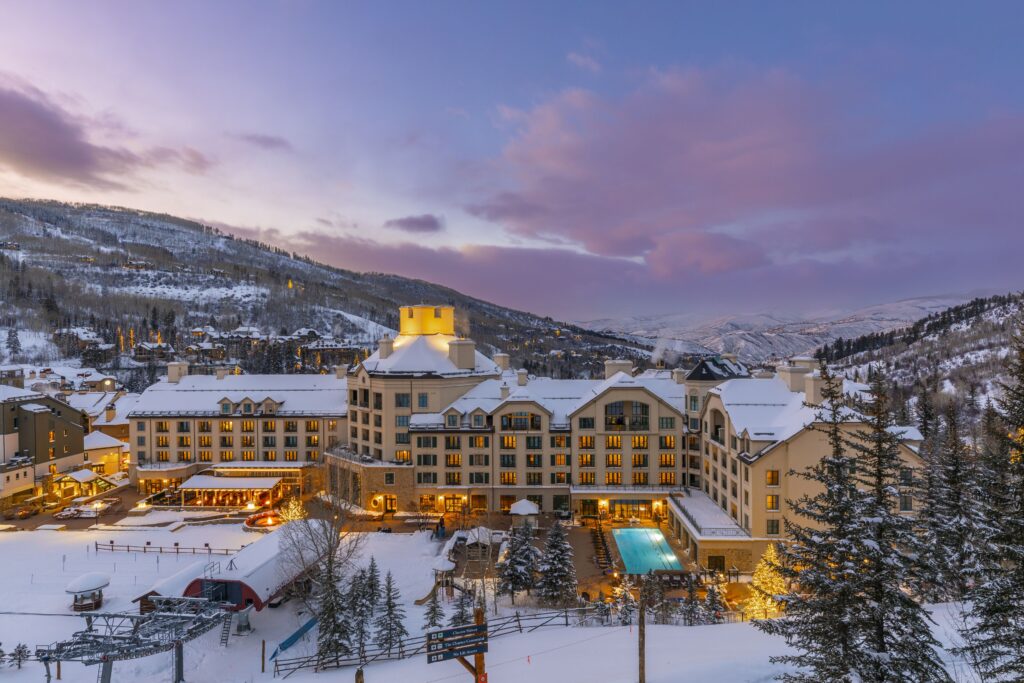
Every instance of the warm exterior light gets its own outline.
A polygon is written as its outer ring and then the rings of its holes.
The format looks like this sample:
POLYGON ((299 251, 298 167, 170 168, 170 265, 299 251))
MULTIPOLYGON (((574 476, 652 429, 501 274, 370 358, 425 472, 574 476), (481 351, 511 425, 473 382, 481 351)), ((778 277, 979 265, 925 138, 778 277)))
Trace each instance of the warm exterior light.
POLYGON ((248 510, 254 510, 255 508, 255 504, 251 501, 249 501, 246 506, 247 511, 248 510))

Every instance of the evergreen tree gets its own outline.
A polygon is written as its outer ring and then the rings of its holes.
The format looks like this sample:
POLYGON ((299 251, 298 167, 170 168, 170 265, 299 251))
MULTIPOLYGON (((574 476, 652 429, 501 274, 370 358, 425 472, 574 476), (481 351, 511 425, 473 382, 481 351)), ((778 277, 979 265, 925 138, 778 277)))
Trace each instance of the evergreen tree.
POLYGON ((652 571, 642 577, 640 585, 640 601, 644 603, 648 618, 659 624, 666 624, 670 622, 674 609, 673 605, 666 598, 663 584, 652 571))
POLYGON ((900 478, 904 465, 900 455, 901 443, 892 421, 883 378, 879 375, 872 387, 872 395, 868 408, 866 428, 857 430, 847 444, 856 457, 857 467, 854 478, 863 489, 863 502, 857 522, 860 538, 857 546, 860 574, 853 579, 862 606, 855 617, 858 638, 851 661, 854 674, 864 681, 880 683, 907 680, 926 682, 950 680, 936 651, 939 644, 932 634, 927 613, 903 588, 911 581, 915 555, 919 549, 911 519, 899 513, 898 504, 900 478))
POLYGON ((351 638, 346 601, 338 586, 339 579, 329 562, 328 567, 321 572, 318 578, 316 612, 318 629, 317 644, 317 651, 320 658, 339 659, 351 653, 351 638))
POLYGON ((394 582, 392 574, 389 570, 384 579, 381 601, 381 610, 375 622, 375 642, 377 646, 390 654, 393 649, 400 646, 403 639, 409 635, 404 623, 405 611, 401 603, 400 593, 394 582))
POLYGON ((714 582, 707 584, 705 598, 703 607, 707 618, 710 623, 719 623, 724 621, 725 615, 728 610, 722 598, 718 584, 714 582))
POLYGON ((986 503, 979 487, 977 466, 960 435, 960 417, 956 401, 951 401, 945 417, 944 439, 937 458, 935 496, 926 513, 934 518, 924 523, 929 530, 926 540, 932 558, 937 564, 937 578, 935 596, 940 599, 963 599, 970 587, 987 575, 986 559, 992 555, 987 550, 987 540, 991 535, 985 513, 986 503))
POLYGON ((799 669, 782 677, 789 681, 862 681, 875 683, 910 680, 926 682, 949 680, 934 650, 936 645, 922 608, 902 590, 911 578, 911 554, 918 548, 910 520, 898 514, 897 497, 902 466, 899 438, 894 432, 881 373, 873 373, 872 397, 866 402, 867 418, 858 418, 844 405, 842 383, 823 366, 820 371, 825 385, 815 427, 826 435, 830 453, 798 476, 815 484, 818 493, 789 502, 797 518, 810 522, 805 526, 787 518, 785 526, 793 542, 777 548, 782 559, 777 568, 796 587, 782 598, 788 618, 755 622, 759 629, 782 636, 798 653, 773 657, 772 661, 795 665, 799 669), (857 418, 867 424, 848 437, 844 424, 857 418))
POLYGON ((607 602, 606 597, 603 592, 599 592, 596 600, 591 605, 594 610, 596 619, 602 624, 606 625, 608 623, 611 613, 611 605, 607 602))
POLYGON ((528 592, 533 587, 539 559, 540 551, 532 545, 532 527, 528 522, 521 526, 512 528, 508 542, 506 559, 500 570, 498 593, 510 595, 514 604, 515 593, 525 590, 528 592))
POLYGON ((438 628, 444 624, 444 611, 439 599, 439 592, 440 588, 438 586, 431 594, 425 615, 425 620, 423 630, 429 630, 438 628))
POLYGON ((372 555, 367 571, 366 578, 366 595, 371 607, 371 611, 374 611, 380 602, 382 595, 381 591, 380 572, 375 559, 372 555))
POLYGON ((33 655, 27 645, 23 643, 19 643, 9 655, 10 666, 15 666, 21 670, 23 662, 30 660, 33 655))
POLYGON ((705 612, 703 601, 700 600, 698 594, 698 584, 693 574, 689 574, 684 578, 686 594, 679 609, 679 615, 685 625, 689 626, 700 625, 708 623, 707 613, 705 612))
POLYGON ((6 339, 6 347, 8 351, 10 360, 13 361, 15 356, 21 353, 22 348, 18 331, 16 327, 13 326, 8 329, 6 339))
POLYGON ((620 625, 629 625, 634 622, 637 608, 636 600, 632 593, 633 585, 629 575, 624 575, 621 582, 614 595, 614 602, 620 625))
POLYGON ((472 623, 474 619, 474 602, 472 594, 467 590, 460 590, 455 605, 455 609, 448 621, 448 626, 459 626, 472 623))
POLYGON ((539 597, 544 604, 556 607, 567 607, 577 604, 577 579, 573 559, 573 553, 565 527, 557 520, 549 531, 541 560, 539 565, 540 577, 538 584, 539 597))
POLYGON ((929 387, 929 383, 926 379, 921 384, 916 405, 916 409, 919 431, 926 440, 932 436, 936 426, 937 419, 934 406, 932 393, 929 387))
POLYGON ((365 660, 367 646, 370 642, 372 610, 367 588, 367 573, 365 569, 361 569, 353 575, 349 585, 348 604, 349 630, 351 635, 352 649, 357 653, 361 660, 365 660))
MULTIPOLYGON (((1024 326, 1014 335, 1007 370, 1007 381, 1000 383, 1001 396, 998 402, 1007 439, 1006 462, 994 464, 988 478, 994 482, 998 472, 1004 478, 1001 491, 996 492, 997 504, 1004 506, 1003 515, 996 522, 992 537, 994 563, 991 577, 971 592, 972 603, 969 624, 961 631, 967 644, 959 651, 976 663, 984 680, 1017 681, 1024 680, 1024 593, 1024 326)), ((1003 450, 998 447, 989 457, 1000 458, 1003 450)))
POLYGON ((751 583, 751 596, 744 605, 745 610, 754 618, 760 617, 767 618, 779 609, 779 597, 787 592, 786 581, 778 569, 779 559, 776 544, 770 542, 755 568, 751 583))

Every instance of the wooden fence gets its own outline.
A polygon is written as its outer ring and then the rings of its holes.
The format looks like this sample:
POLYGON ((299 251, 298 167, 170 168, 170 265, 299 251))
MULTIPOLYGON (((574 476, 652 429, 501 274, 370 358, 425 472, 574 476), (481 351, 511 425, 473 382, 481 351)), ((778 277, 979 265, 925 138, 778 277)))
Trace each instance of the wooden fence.
POLYGON ((96 551, 129 552, 159 554, 190 555, 233 555, 240 549, 230 549, 203 547, 182 547, 177 545, 171 546, 136 545, 94 542, 96 551))

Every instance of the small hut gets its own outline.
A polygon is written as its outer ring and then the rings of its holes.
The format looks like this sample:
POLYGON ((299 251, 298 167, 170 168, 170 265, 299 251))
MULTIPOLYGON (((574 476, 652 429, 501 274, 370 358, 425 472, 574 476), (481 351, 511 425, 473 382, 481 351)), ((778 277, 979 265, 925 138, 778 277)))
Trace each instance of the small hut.
POLYGON ((66 588, 66 593, 71 594, 73 598, 72 610, 77 612, 97 610, 102 606, 103 598, 103 589, 109 585, 111 579, 108 575, 98 572, 90 572, 80 576, 69 583, 66 588))

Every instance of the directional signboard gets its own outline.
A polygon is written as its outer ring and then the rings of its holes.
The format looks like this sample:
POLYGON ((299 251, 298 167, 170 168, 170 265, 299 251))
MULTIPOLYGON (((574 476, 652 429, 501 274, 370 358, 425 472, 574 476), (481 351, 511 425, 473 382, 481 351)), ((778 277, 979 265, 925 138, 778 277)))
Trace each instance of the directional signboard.
POLYGON ((426 647, 428 656, 428 663, 432 663, 484 653, 488 650, 487 628, 486 624, 476 624, 445 629, 427 633, 426 647))

